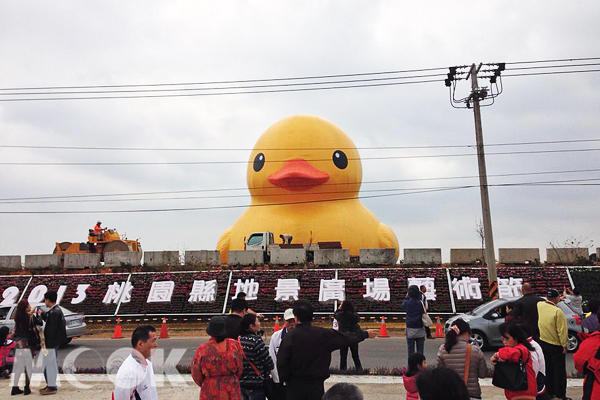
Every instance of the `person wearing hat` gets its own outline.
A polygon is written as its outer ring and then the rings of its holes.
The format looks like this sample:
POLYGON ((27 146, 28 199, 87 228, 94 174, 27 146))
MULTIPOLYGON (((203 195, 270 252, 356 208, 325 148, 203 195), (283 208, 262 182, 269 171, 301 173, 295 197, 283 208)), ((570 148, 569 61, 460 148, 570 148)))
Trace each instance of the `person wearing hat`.
POLYGON ((269 346, 269 354, 271 357, 275 366, 271 372, 271 376, 273 381, 273 400, 283 400, 287 399, 286 387, 280 381, 278 371, 276 367, 277 361, 277 355, 281 342, 290 330, 294 329, 295 325, 295 319, 292 307, 284 311, 283 320, 284 318, 284 324, 283 328, 277 331, 272 334, 269 346))
POLYGON ((546 390, 550 398, 555 397, 558 399, 567 399, 566 394, 567 379, 566 374, 566 359, 568 335, 567 322, 566 315, 557 305, 561 300, 559 291, 550 288, 547 292, 547 300, 537 303, 538 315, 538 324, 540 335, 540 339, 539 343, 543 352, 546 365, 546 390))
POLYGON ((212 317, 206 330, 211 337, 207 342, 201 344, 196 351, 191 363, 191 375, 197 385, 201 387, 200 400, 217 399, 226 398, 230 400, 242 400, 239 379, 243 371, 243 351, 237 340, 226 338, 226 324, 224 315, 212 317))

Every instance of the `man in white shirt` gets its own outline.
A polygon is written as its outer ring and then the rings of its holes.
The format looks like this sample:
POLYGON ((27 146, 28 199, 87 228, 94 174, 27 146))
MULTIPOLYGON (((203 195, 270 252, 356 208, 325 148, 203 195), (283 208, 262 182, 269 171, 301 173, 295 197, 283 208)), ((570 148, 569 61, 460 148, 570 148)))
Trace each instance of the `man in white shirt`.
POLYGON ((269 354, 274 363, 275 366, 271 372, 271 374, 273 381, 273 394, 275 400, 283 400, 287 399, 286 387, 280 382, 277 366, 277 354, 280 345, 283 338, 289 331, 295 327, 295 320, 293 310, 290 308, 284 312, 284 327, 276 332, 272 334, 269 345, 269 354))
POLYGON ((124 360, 117 373, 115 380, 115 388, 112 395, 113 400, 158 400, 158 396, 152 363, 149 360, 153 350, 157 347, 157 340, 156 329, 148 325, 136 328, 133 333, 131 341, 133 349, 131 354, 124 360))

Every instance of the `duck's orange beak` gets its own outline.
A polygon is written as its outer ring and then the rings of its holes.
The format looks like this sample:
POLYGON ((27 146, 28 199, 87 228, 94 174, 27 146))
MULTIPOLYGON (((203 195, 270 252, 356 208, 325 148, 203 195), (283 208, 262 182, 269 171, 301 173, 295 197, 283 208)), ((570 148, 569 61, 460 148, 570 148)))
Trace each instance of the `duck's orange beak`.
POLYGON ((320 185, 329 180, 329 174, 315 168, 303 159, 293 159, 286 162, 286 164, 279 170, 268 177, 269 182, 274 185, 292 191, 303 191, 320 185))

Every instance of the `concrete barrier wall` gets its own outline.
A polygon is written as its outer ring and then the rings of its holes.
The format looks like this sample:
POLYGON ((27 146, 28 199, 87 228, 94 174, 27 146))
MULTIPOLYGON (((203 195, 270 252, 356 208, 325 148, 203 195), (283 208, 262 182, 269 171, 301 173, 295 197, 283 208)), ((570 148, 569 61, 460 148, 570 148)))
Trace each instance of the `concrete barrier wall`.
POLYGON ((404 249, 404 264, 407 265, 434 264, 439 265, 442 263, 441 252, 441 248, 418 248, 416 249, 404 249))
POLYGON ((104 254, 104 263, 105 267, 110 267, 133 266, 141 266, 141 260, 140 253, 136 252, 109 252, 104 254))
POLYGON ((21 258, 20 254, 15 256, 0 256, 0 269, 21 269, 22 267, 21 262, 21 258))
POLYGON ((314 251, 314 264, 318 265, 341 264, 346 264, 350 262, 349 249, 320 249, 314 251))
POLYGON ((101 255, 94 253, 87 253, 83 254, 64 254, 64 268, 69 269, 92 268, 99 268, 101 265, 101 255))
POLYGON ((25 268, 28 269, 58 268, 62 268, 62 261, 61 263, 62 256, 59 254, 51 254, 47 255, 25 255, 25 268))
POLYGON ((307 260, 305 248, 293 249, 286 249, 276 248, 270 245, 270 263, 276 265, 304 264, 305 264, 307 260))
POLYGON ((450 264, 474 264, 478 260, 484 260, 484 251, 479 248, 472 249, 450 249, 450 264))
POLYGON ((180 265, 179 251, 144 251, 144 264, 151 267, 164 266, 173 266, 180 265))
POLYGON ((576 263, 579 258, 589 259, 589 250, 586 248, 546 248, 546 262, 552 264, 569 264, 576 263))
POLYGON ((264 264, 264 254, 262 250, 252 250, 248 251, 228 251, 228 265, 247 265, 264 264))
POLYGON ((540 254, 539 249, 535 248, 500 248, 498 251, 499 259, 499 263, 506 264, 523 264, 526 262, 532 262, 535 260, 540 261, 540 254))
POLYGON ((394 265, 396 260, 395 253, 395 249, 359 249, 359 260, 360 264, 369 265, 394 265))
POLYGON ((193 266, 204 265, 212 266, 216 266, 220 265, 220 254, 218 250, 200 250, 196 251, 185 251, 185 255, 184 259, 185 265, 193 266))

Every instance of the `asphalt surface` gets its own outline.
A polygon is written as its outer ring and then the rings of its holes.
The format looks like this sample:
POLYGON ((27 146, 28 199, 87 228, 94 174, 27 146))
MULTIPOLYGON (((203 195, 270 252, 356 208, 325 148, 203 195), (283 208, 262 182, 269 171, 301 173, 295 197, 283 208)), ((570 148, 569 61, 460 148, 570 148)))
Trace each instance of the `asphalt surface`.
MULTIPOLYGON (((91 339, 79 338, 59 350, 59 366, 73 366, 77 368, 97 368, 109 365, 119 364, 130 353, 130 344, 128 339, 91 339)), ((407 354, 406 339, 402 337, 392 337, 390 338, 382 338, 368 339, 362 342, 359 347, 360 358, 364 368, 372 368, 383 367, 387 368, 402 367, 407 366, 407 354)), ((166 364, 170 365, 183 364, 189 364, 197 347, 209 338, 177 338, 160 339, 158 348, 153 357, 153 364, 166 364)), ((425 355, 429 365, 434 365, 438 348, 443 344, 443 339, 428 339, 425 344, 425 355)), ((572 354, 568 354, 567 359, 567 374, 574 370, 572 354)), ((339 367, 339 350, 333 353, 331 367, 339 367)), ((348 358, 348 367, 353 366, 353 362, 349 351, 348 358)), ((494 350, 484 351, 488 359, 493 354, 494 350)))

